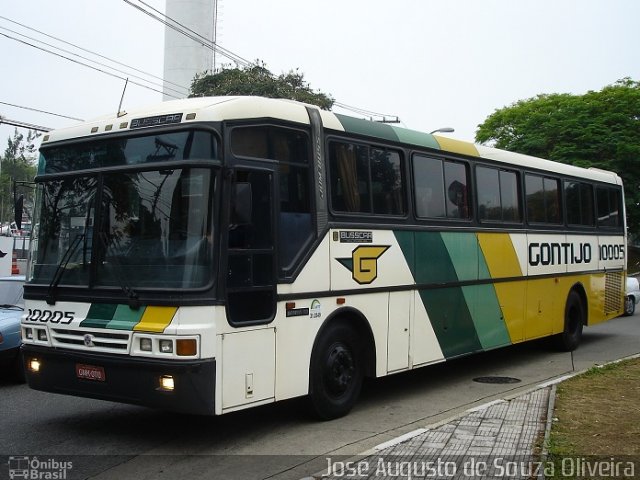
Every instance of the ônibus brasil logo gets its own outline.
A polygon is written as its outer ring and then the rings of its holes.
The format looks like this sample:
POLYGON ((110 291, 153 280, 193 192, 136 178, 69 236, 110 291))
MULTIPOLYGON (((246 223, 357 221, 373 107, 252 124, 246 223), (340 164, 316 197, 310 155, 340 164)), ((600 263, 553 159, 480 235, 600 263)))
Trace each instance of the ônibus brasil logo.
POLYGON ((9 476, 11 480, 16 479, 39 480, 63 480, 67 479, 67 472, 73 468, 73 462, 69 461, 60 461, 52 458, 48 458, 44 460, 37 457, 21 456, 10 456, 8 460, 9 476))

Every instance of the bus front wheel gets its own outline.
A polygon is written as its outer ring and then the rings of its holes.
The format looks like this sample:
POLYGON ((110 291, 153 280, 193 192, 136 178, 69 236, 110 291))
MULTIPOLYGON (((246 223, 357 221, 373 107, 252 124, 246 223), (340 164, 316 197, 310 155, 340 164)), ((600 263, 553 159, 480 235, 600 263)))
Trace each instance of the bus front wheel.
POLYGON ((354 329, 345 324, 338 323, 329 326, 320 336, 312 353, 310 369, 309 398, 311 409, 320 419, 329 420, 346 415, 355 404, 360 392, 364 375, 362 346, 354 329))
POLYGON ((577 348, 581 340, 583 328, 585 321, 585 314, 583 302, 579 294, 574 290, 569 294, 565 308, 564 328, 563 332, 555 336, 554 340, 557 348, 562 351, 572 351, 577 348))

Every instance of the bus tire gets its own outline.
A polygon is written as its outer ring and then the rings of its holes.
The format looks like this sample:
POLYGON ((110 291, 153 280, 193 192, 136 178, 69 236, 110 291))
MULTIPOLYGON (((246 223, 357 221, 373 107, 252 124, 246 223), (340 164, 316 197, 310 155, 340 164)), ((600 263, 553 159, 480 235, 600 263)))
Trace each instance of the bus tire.
POLYGON ((572 351, 577 348, 581 340, 583 328, 585 321, 585 314, 584 305, 580 296, 574 289, 569 294, 565 307, 564 324, 564 331, 554 337, 556 347, 562 351, 572 351))
POLYGON ((355 404, 361 390, 364 372, 362 345, 355 330, 351 327, 342 323, 334 323, 321 333, 312 353, 310 367, 309 394, 309 403, 314 414, 322 420, 328 420, 341 417, 347 414, 355 404))

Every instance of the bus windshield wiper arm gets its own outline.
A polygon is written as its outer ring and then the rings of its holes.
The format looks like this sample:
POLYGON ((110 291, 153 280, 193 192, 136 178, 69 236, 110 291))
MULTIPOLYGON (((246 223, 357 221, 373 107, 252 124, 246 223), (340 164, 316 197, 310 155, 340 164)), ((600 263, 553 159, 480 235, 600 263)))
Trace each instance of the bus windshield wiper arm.
POLYGON ((52 305, 56 304, 55 295, 55 290, 61 279, 65 271, 67 266, 81 241, 84 237, 84 234, 78 234, 70 245, 69 245, 55 271, 51 282, 48 289, 46 300, 47 304, 52 305))
MULTIPOLYGON (((127 295, 129 307, 135 310, 139 309, 140 306, 138 293, 129 285, 122 275, 122 265, 116 256, 111 257, 116 267, 114 270, 117 281, 123 292, 127 295)), ((111 242, 114 241, 120 250, 120 243, 117 237, 113 234, 110 238, 105 232, 101 232, 99 235, 104 250, 105 256, 111 242)))

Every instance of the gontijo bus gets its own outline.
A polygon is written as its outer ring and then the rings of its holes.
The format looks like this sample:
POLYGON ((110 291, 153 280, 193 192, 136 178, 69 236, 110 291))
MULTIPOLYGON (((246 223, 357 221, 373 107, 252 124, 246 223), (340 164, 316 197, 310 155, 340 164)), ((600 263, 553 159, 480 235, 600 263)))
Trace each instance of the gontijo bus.
POLYGON ((51 132, 44 137, 36 180, 38 184, 22 332, 29 385, 35 389, 203 414, 221 414, 306 394, 320 418, 344 416, 355 403, 364 376, 378 377, 550 335, 567 351, 578 346, 583 328, 622 314, 626 248, 622 182, 615 173, 580 168, 333 113, 292 101, 249 97, 213 97, 166 102, 143 111, 110 117, 51 132))

